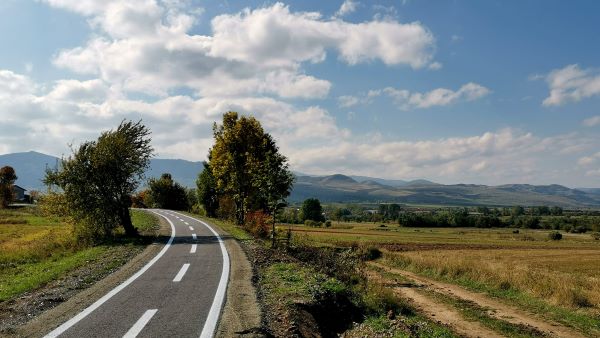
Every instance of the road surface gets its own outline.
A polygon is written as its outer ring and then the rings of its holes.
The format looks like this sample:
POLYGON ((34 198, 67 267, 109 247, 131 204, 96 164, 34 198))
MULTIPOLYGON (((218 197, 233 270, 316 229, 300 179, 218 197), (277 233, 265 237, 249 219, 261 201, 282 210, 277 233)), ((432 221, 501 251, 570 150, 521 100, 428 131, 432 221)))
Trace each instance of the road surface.
POLYGON ((83 311, 48 334, 47 337, 212 337, 215 331, 225 294, 229 272, 229 259, 224 245, 220 237, 207 224, 185 215, 170 210, 151 210, 170 222, 172 235, 162 251, 138 272, 83 311))

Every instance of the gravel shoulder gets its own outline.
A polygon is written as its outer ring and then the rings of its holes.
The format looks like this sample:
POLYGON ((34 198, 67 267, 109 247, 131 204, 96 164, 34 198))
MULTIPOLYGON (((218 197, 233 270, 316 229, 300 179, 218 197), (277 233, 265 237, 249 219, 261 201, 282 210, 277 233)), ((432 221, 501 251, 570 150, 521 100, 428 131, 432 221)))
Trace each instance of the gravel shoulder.
POLYGON ((220 235, 224 242, 228 252, 230 260, 230 273, 225 304, 223 308, 215 336, 220 337, 263 337, 261 326, 261 313, 257 298, 257 293, 255 288, 252 283, 253 273, 253 268, 239 242, 222 229, 210 222, 211 227, 220 235))

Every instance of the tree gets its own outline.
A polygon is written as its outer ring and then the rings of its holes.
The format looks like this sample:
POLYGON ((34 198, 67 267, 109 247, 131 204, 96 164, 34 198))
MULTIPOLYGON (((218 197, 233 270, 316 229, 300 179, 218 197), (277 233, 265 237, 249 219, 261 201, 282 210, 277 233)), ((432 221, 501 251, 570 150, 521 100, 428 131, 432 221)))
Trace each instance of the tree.
POLYGON ((315 198, 309 198, 304 201, 301 208, 302 214, 302 221, 310 220, 318 222, 324 221, 323 210, 319 200, 315 198))
POLYGON ((257 200, 262 204, 266 206, 268 212, 272 217, 272 244, 275 245, 275 216, 277 211, 287 205, 284 201, 286 197, 290 195, 290 190, 294 181, 294 176, 289 169, 286 157, 279 153, 275 142, 269 134, 265 134, 263 138, 263 144, 264 158, 255 170, 252 181, 257 196, 257 200))
POLYGON ((150 131, 140 122, 122 121, 116 130, 104 131, 96 141, 86 141, 66 159, 62 159, 60 169, 47 170, 44 182, 50 186, 55 185, 63 190, 69 212, 82 228, 84 235, 95 239, 111 235, 116 227, 121 225, 129 236, 137 235, 137 231, 132 224, 129 209, 131 202, 130 196, 134 193, 143 177, 144 171, 148 167, 153 150, 150 144, 150 131))
POLYGON ((239 117, 235 112, 224 113, 222 126, 215 123, 213 130, 215 143, 209 154, 209 163, 219 193, 230 196, 235 205, 236 222, 240 225, 244 224, 244 218, 246 213, 251 210, 262 210, 272 213, 281 200, 288 196, 293 182, 293 177, 287 166, 287 159, 279 153, 277 146, 271 136, 264 131, 258 120, 250 116, 239 117))
POLYGON ((211 217, 216 217, 219 206, 219 197, 218 193, 215 179, 212 173, 212 169, 209 163, 204 162, 204 169, 199 175, 196 181, 197 191, 197 195, 199 202, 203 207, 206 212, 206 216, 211 217))
POLYGON ((13 201, 14 197, 14 193, 13 189, 14 183, 17 179, 15 171, 11 166, 5 166, 0 169, 0 208, 7 208, 9 204, 13 201))
POLYGON ((165 209, 180 210, 185 210, 189 209, 189 206, 186 189, 178 183, 173 180, 171 174, 167 173, 163 173, 159 179, 151 178, 149 181, 149 192, 153 203, 153 207, 165 209))

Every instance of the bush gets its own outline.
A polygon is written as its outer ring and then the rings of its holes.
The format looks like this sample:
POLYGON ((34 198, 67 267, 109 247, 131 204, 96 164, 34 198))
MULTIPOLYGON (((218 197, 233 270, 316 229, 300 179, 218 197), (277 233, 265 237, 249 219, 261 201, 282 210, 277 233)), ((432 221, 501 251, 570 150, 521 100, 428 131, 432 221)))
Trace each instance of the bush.
POLYGON ((374 260, 379 258, 382 257, 382 252, 376 247, 361 247, 359 252, 362 259, 366 261, 370 260, 374 260))
POLYGON ((270 233, 271 217, 265 213, 261 211, 256 211, 247 213, 245 219, 244 228, 255 237, 262 238, 268 238, 270 233))
POLYGON ((562 235, 561 233, 557 231, 552 231, 554 232, 550 232, 548 236, 550 240, 560 240, 562 239, 562 235))
POLYGON ((600 240, 600 232, 594 232, 596 233, 592 233, 591 235, 594 240, 600 240))
POLYGON ((574 233, 585 233, 587 230, 588 229, 584 226, 579 225, 581 226, 577 226, 571 231, 574 233))
POLYGON ((317 227, 321 226, 322 223, 311 220, 305 220, 304 225, 307 226, 313 227, 317 227))
POLYGON ((332 222, 330 220, 326 220, 328 221, 325 221, 324 225, 326 226, 324 227, 330 227, 332 226, 332 222))

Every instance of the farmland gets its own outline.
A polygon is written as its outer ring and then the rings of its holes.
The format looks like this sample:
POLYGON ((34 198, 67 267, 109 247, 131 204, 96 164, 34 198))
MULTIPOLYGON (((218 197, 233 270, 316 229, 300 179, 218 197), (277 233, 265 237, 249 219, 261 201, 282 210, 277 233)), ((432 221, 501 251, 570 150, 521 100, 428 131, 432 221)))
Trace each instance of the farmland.
MULTIPOLYGON (((68 272, 105 257, 114 256, 113 263, 102 267, 108 271, 123 263, 119 258, 123 256, 129 256, 129 251, 139 252, 144 245, 144 241, 124 243, 124 250, 110 243, 91 247, 79 245, 72 234, 72 226, 60 217, 44 216, 34 208, 0 210, 0 302, 14 298, 19 295, 40 287, 56 279, 60 278, 68 272)), ((156 225, 155 219, 151 216, 135 210, 133 216, 134 223, 143 231, 151 231, 156 225)))
POLYGON ((333 222, 330 228, 298 225, 281 225, 280 229, 290 229, 296 239, 318 246, 333 247, 368 247, 380 249, 383 254, 381 258, 368 265, 372 275, 387 282, 390 288, 405 296, 425 297, 428 308, 437 304, 470 318, 469 313, 478 315, 470 319, 479 322, 482 327, 504 335, 519 332, 519 336, 535 336, 540 332, 544 332, 544 322, 552 323, 549 327, 559 331, 563 327, 563 333, 596 336, 600 334, 600 241, 594 233, 562 233, 562 240, 550 240, 549 235, 553 230, 501 228, 484 229, 455 227, 451 228, 414 228, 400 227, 397 223, 369 222, 333 222), (491 303, 492 311, 496 307, 509 306, 511 310, 529 313, 522 322, 508 320, 487 315, 491 303), (437 282, 454 285, 467 295, 467 300, 431 285, 437 282), (398 288, 398 280, 413 285, 430 285, 417 288, 398 288), (478 297, 486 297, 482 300, 487 306, 471 302, 478 297), (534 331, 526 331, 524 327, 533 327, 534 331))

